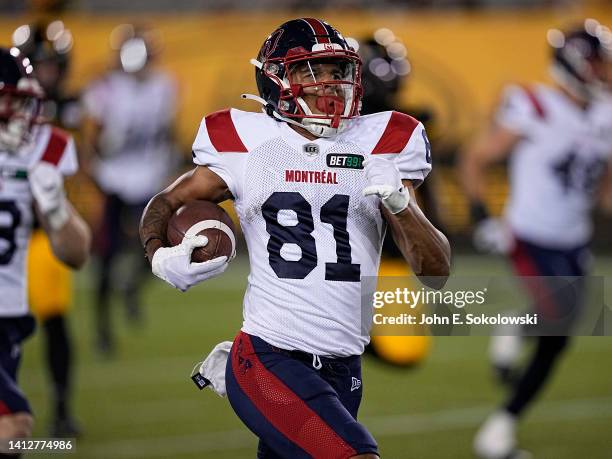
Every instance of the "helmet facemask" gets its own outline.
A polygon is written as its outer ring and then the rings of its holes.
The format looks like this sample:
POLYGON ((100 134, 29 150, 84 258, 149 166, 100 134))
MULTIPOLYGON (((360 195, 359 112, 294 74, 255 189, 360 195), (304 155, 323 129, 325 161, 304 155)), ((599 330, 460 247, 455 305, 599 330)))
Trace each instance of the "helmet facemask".
POLYGON ((12 154, 17 153, 20 148, 31 140, 32 127, 37 124, 42 122, 41 115, 43 92, 36 80, 29 78, 21 78, 16 87, 4 87, 0 88, 0 150, 5 150, 12 154))
POLYGON ((268 59, 261 63, 261 70, 264 76, 272 80, 279 89, 279 97, 275 117, 300 126, 319 137, 329 137, 342 131, 346 126, 346 120, 358 116, 362 91, 360 82, 361 62, 357 54, 352 51, 346 50, 337 45, 339 50, 328 45, 329 49, 309 52, 301 48, 291 50, 285 57, 268 59))

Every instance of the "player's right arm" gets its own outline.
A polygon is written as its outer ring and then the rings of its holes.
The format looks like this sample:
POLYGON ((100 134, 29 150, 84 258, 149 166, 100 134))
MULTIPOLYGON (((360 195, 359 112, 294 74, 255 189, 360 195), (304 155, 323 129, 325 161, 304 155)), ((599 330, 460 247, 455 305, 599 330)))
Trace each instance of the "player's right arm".
POLYGON ((507 158, 522 137, 518 133, 494 121, 461 153, 459 165, 459 177, 475 214, 482 214, 484 210, 484 197, 486 193, 486 172, 491 165, 507 158))
POLYGON ((35 209, 38 220, 47 234, 54 254, 57 258, 73 269, 80 269, 88 259, 91 242, 91 233, 89 227, 67 199, 65 193, 63 183, 63 177, 58 167, 46 162, 40 162, 29 171, 29 180, 35 204, 35 209))
POLYGON ((50 220, 46 217, 37 209, 37 217, 45 231, 49 239, 53 253, 56 257, 72 269, 80 269, 88 259, 91 245, 91 231, 88 225, 80 215, 74 208, 69 201, 65 202, 67 216, 66 221, 60 228, 56 228, 51 224, 50 220))
POLYGON ((508 252, 510 240, 504 227, 504 223, 500 219, 490 217, 485 201, 487 185, 487 173, 490 167, 508 157, 522 136, 494 121, 468 147, 460 157, 459 168, 459 178, 468 199, 471 221, 475 225, 472 237, 473 243, 477 250, 489 253, 502 254, 508 252))
POLYGON ((173 213, 188 201, 195 200, 206 200, 219 203, 232 197, 224 180, 205 166, 196 166, 195 168, 179 177, 175 182, 152 198, 145 209, 140 224, 140 236, 147 258, 151 262, 154 254, 158 249, 166 244, 166 230, 168 222, 173 213))
MULTIPOLYGON (((207 125, 210 119, 214 129, 216 116, 226 117, 230 112, 211 114, 203 120, 193 145, 192 155, 196 167, 180 177, 171 185, 153 198, 146 207, 140 223, 140 237, 147 257, 151 264, 153 273, 174 287, 183 291, 200 282, 220 274, 227 268, 228 258, 224 256, 200 263, 191 262, 191 254, 194 248, 204 246, 209 242, 205 236, 185 237, 180 245, 173 247, 166 247, 166 229, 171 216, 183 205, 192 200, 205 200, 217 203, 237 196, 236 189, 237 180, 235 172, 224 154, 217 149, 210 137, 207 125)), ((227 129, 219 129, 224 134, 227 129)))
POLYGON ((487 172, 492 165, 506 159, 523 139, 528 136, 537 124, 539 106, 535 100, 535 96, 530 89, 518 86, 510 86, 505 91, 495 117, 460 154, 458 168, 459 180, 469 201, 471 219, 476 225, 474 233, 474 245, 481 250, 497 253, 502 253, 508 250, 508 238, 502 224, 498 219, 490 218, 485 202, 487 186, 487 172))
POLYGON ((172 247, 165 247, 166 239, 166 229, 170 218, 174 212, 184 204, 192 200, 208 200, 214 202, 219 202, 231 197, 228 188, 223 179, 206 167, 198 166, 180 177, 171 185, 152 199, 147 206, 142 217, 140 227, 140 237, 154 274, 175 288, 185 291, 194 285, 223 273, 228 265, 228 257, 224 256, 215 258, 201 263, 191 262, 191 254, 196 247, 205 247, 209 240, 204 236, 184 237, 179 245, 172 247))

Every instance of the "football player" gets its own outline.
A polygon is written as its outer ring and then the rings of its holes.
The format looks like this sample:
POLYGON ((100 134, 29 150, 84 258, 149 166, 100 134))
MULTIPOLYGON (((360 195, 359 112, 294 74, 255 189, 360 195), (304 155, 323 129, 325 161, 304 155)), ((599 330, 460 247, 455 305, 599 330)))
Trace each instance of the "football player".
POLYGON ((259 96, 244 96, 262 103, 264 114, 228 109, 204 117, 192 149, 196 167, 151 200, 141 219, 140 237, 155 274, 180 290, 222 273, 227 267, 226 256, 201 263, 189 263, 192 248, 208 244, 204 236, 185 238, 179 246, 166 247, 166 225, 173 212, 189 200, 202 199, 217 202, 233 198, 248 246, 251 268, 244 303, 244 321, 227 359, 225 381, 228 398, 239 418, 260 438, 258 458, 356 457, 378 458, 377 443, 356 417, 363 390, 360 357, 369 339, 361 324, 361 276, 376 276, 385 227, 390 226, 396 242, 417 276, 440 289, 449 274, 450 247, 445 237, 426 219, 414 200, 414 191, 431 169, 431 154, 422 124, 408 115, 390 111, 359 117, 361 93, 360 58, 337 30, 319 19, 305 18, 285 22, 266 39, 257 58, 253 60, 259 96))
POLYGON ((55 256, 71 268, 80 268, 87 259, 90 243, 90 230, 65 197, 62 175, 74 173, 78 167, 73 140, 66 132, 42 123, 40 112, 44 93, 37 81, 31 77, 33 70, 32 64, 17 48, 5 49, 0 47, 0 216, 0 285, 2 292, 0 299, 0 438, 13 438, 31 435, 32 422, 31 409, 24 395, 17 385, 17 370, 20 359, 20 343, 34 330, 34 320, 28 311, 26 265, 28 243, 35 215, 48 236, 55 256))
POLYGON ((159 47, 153 31, 125 24, 116 28, 112 35, 112 45, 116 52, 116 67, 92 83, 85 91, 83 98, 86 114, 83 125, 83 140, 86 157, 84 166, 104 195, 105 201, 102 221, 95 249, 99 263, 96 297, 97 323, 97 350, 109 356, 114 349, 109 307, 113 284, 111 274, 117 257, 123 254, 133 256, 129 271, 125 275, 124 296, 128 319, 137 322, 141 319, 140 300, 140 288, 148 269, 145 261, 129 249, 137 246, 138 235, 136 231, 138 221, 147 202, 168 179, 176 165, 172 135, 176 106, 177 89, 174 80, 167 74, 154 68, 153 64, 159 47))
MULTIPOLYGON (((558 30, 550 30, 547 36, 552 49, 551 73, 556 85, 508 86, 492 126, 467 150, 462 161, 461 174, 475 217, 482 221, 475 231, 481 246, 499 250, 508 249, 517 276, 547 276, 542 288, 558 289, 555 294, 542 296, 540 288, 534 289, 534 281, 524 280, 532 290, 535 309, 542 321, 550 324, 562 317, 572 318, 580 307, 583 282, 574 283, 575 291, 562 297, 561 276, 582 278, 587 272, 588 244, 592 230, 590 211, 597 201, 601 187, 610 184, 610 176, 602 181, 606 170, 610 173, 610 158, 612 153, 611 48, 610 31, 593 20, 587 20, 582 26, 564 33, 558 30), (487 165, 509 157, 510 194, 506 209, 503 227, 488 217, 483 201, 486 190, 485 174, 487 165), (512 238, 504 237, 504 226, 512 238)), ((516 427, 518 420, 549 380, 556 364, 569 343, 566 336, 538 336, 533 353, 520 373, 513 367, 521 349, 521 336, 497 336, 492 339, 491 358, 500 376, 511 384, 510 394, 498 411, 490 416, 475 437, 474 451, 483 458, 508 458, 516 449, 516 427)))
MULTIPOLYGON (((47 347, 45 354, 52 382, 53 415, 51 420, 50 433, 51 437, 73 437, 80 433, 80 429, 71 414, 71 406, 73 360, 72 343, 67 317, 72 300, 72 287, 70 270, 54 257, 47 235, 39 225, 35 225, 29 247, 28 258, 28 274, 29 302, 32 313, 41 322, 47 347)), ((34 67, 33 75, 43 88, 46 97, 42 105, 42 113, 45 119, 57 126, 68 129, 77 129, 79 121, 80 105, 77 98, 69 96, 64 89, 70 58, 70 52, 73 44, 71 32, 65 28, 62 22, 57 20, 49 23, 37 23, 30 25, 22 25, 13 32, 13 43, 31 62, 34 67)))

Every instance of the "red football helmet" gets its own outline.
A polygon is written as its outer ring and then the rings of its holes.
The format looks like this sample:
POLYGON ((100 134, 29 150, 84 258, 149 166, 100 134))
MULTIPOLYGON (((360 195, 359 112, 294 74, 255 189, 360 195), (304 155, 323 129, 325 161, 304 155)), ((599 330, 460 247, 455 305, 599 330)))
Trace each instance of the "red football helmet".
POLYGON ((19 49, 15 48, 8 49, 0 47, 0 150, 8 151, 14 153, 29 140, 32 128, 36 124, 42 122, 41 115, 42 101, 44 97, 44 92, 36 80, 29 75, 34 71, 28 58, 23 57, 19 49))
POLYGON ((251 61, 256 67, 256 79, 260 96, 257 100, 264 104, 266 113, 280 120, 300 126, 319 137, 328 137, 341 131, 345 126, 345 120, 358 116, 359 114, 362 91, 361 84, 361 59, 338 31, 324 21, 311 18, 302 18, 289 21, 279 27, 265 41, 256 60, 251 61))

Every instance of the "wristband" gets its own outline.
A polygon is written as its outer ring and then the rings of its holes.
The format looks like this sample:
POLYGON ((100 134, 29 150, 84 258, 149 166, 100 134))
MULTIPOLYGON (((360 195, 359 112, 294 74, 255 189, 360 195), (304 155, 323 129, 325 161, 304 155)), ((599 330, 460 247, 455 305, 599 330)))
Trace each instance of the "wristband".
POLYGON ((397 214, 401 212, 408 207, 410 200, 410 195, 407 189, 403 186, 396 192, 392 193, 388 196, 386 198, 382 198, 382 202, 385 207, 393 214, 397 214))

